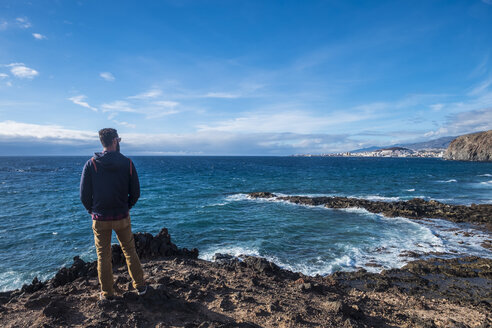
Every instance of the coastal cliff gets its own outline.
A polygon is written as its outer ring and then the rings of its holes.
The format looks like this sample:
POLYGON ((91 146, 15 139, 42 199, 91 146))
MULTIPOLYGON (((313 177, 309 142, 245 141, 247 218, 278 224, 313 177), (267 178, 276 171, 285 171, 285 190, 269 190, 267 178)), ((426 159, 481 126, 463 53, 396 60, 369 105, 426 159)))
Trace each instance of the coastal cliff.
POLYGON ((459 136, 454 140, 452 141, 444 154, 443 158, 450 160, 477 161, 492 161, 492 130, 481 132, 459 136))

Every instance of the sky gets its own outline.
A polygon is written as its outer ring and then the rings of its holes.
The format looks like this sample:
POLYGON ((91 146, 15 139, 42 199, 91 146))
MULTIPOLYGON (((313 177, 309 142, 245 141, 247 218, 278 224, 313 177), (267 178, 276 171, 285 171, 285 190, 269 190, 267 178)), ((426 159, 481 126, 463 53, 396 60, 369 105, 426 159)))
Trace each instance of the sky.
POLYGON ((0 2, 0 155, 88 155, 101 149, 97 131, 106 127, 116 128, 121 138, 121 152, 131 155, 288 155, 302 153, 332 153, 367 147, 416 142, 492 129, 492 0, 435 1, 431 0, 387 1, 248 1, 169 0, 165 1, 4 1, 0 2))

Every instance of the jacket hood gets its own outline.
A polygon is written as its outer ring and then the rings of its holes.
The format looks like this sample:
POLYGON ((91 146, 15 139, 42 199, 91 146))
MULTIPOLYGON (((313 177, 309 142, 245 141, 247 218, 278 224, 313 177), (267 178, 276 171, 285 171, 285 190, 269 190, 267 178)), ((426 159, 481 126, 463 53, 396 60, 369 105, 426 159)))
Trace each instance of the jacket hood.
POLYGON ((105 151, 106 152, 96 152, 94 155, 95 160, 97 164, 97 165, 101 165, 103 167, 108 170, 117 170, 119 166, 118 161, 121 155, 118 151, 109 152, 105 151))

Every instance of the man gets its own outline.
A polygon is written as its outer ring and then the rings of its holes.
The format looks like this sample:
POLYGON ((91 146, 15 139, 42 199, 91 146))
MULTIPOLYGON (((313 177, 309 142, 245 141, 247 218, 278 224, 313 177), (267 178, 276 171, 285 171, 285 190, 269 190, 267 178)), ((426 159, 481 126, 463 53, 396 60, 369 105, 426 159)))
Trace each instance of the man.
POLYGON ((120 153, 120 139, 115 129, 106 128, 99 131, 99 137, 103 147, 103 152, 99 153, 87 161, 83 169, 80 185, 80 197, 84 206, 92 216, 93 221, 92 225, 97 253, 97 264, 98 276, 101 288, 100 300, 110 299, 114 296, 113 281, 111 245, 112 229, 115 231, 123 252, 132 281, 133 285, 137 290, 139 295, 144 295, 147 290, 140 261, 135 249, 135 244, 131 227, 129 211, 136 203, 140 195, 139 179, 134 165, 131 160, 120 153))

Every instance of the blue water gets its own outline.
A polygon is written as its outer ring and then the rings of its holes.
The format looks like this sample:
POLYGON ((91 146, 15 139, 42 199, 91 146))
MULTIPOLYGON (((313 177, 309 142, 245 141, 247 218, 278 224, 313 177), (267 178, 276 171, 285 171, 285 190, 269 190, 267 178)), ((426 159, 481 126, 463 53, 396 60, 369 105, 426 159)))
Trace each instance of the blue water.
MULTIPOLYGON (((289 195, 337 195, 389 201, 417 197, 459 204, 492 203, 492 163, 453 162, 434 159, 249 157, 133 157, 141 182, 142 196, 132 212, 133 230, 157 233, 163 226, 168 228, 178 247, 199 248, 201 258, 210 259, 215 252, 264 256, 286 268, 310 274, 328 274, 336 270, 353 270, 361 266, 373 271, 402 266, 410 259, 399 255, 404 249, 423 253, 431 251, 492 257, 492 252, 481 247, 480 243, 491 236, 476 231, 472 227, 439 220, 417 222, 401 218, 390 219, 358 209, 337 210, 288 204, 283 202, 247 199, 246 192, 267 191, 289 195), (462 237, 463 231, 475 231, 474 237, 462 237), (382 267, 365 266, 374 262, 382 267)), ((16 289, 36 276, 46 280, 62 266, 71 264, 73 256, 80 255, 87 260, 96 259, 90 218, 79 201, 79 183, 82 166, 89 157, 0 157, 0 290, 16 289)))

